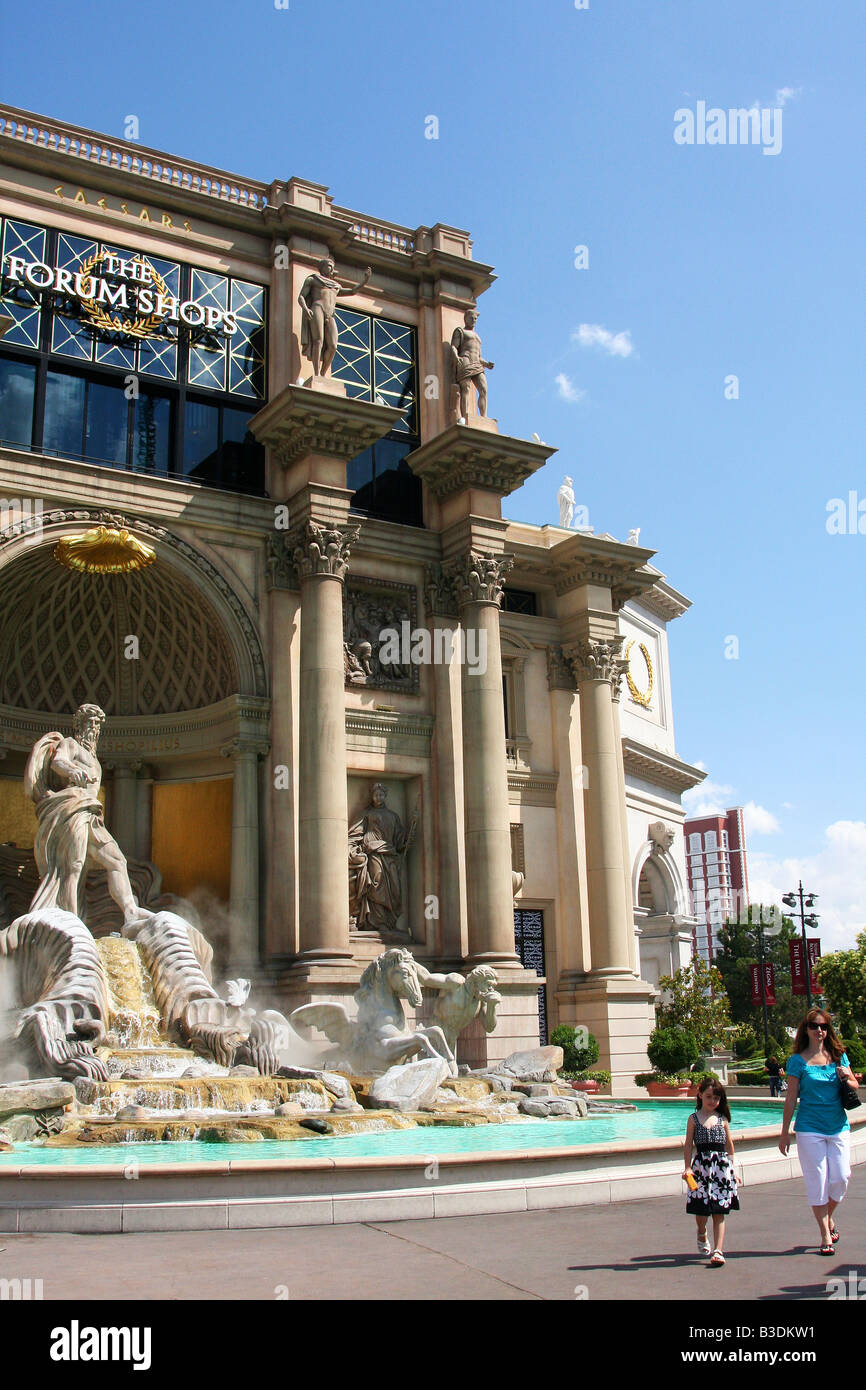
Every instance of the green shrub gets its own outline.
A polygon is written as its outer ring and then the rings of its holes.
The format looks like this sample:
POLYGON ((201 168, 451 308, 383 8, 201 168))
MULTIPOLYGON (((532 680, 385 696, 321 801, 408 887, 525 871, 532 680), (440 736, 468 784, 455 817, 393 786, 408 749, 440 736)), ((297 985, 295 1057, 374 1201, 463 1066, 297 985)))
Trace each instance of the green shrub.
POLYGON ((759 1045, 757 1033, 752 1025, 745 1023, 739 1025, 733 1044, 733 1055, 738 1059, 751 1058, 758 1050, 759 1045))
POLYGON ((597 1040, 591 1033, 587 1034, 583 1028, 579 1030, 570 1025, 560 1025, 551 1032, 550 1043, 563 1049, 564 1061, 560 1074, 584 1071, 599 1059, 599 1048, 597 1040))
POLYGON ((856 1035, 842 1040, 852 1069, 859 1072, 866 1071, 866 1046, 856 1035))
POLYGON ((736 1080, 731 1083, 740 1086, 754 1086, 756 1087, 769 1085, 769 1077, 766 1072, 754 1071, 737 1071, 735 1075, 736 1080))
POLYGON ((696 1062, 700 1054, 699 1045, 693 1034, 679 1028, 655 1028, 651 1034, 647 1049, 649 1059, 658 1072, 673 1073, 686 1070, 696 1062))

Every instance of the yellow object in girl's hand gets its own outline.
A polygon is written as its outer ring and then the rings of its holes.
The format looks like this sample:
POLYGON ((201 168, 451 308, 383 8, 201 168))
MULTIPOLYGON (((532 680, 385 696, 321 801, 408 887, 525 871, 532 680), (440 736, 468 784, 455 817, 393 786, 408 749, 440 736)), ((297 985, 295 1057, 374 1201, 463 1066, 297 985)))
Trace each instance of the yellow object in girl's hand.
POLYGON ((698 1187, 698 1182, 690 1172, 685 1178, 687 1185, 691 1191, 696 1191, 698 1187))

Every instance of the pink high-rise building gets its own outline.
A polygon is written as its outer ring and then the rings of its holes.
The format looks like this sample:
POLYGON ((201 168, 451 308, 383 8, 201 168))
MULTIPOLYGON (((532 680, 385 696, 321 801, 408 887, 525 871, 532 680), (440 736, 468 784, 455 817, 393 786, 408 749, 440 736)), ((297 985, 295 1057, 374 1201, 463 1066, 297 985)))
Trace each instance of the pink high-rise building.
POLYGON ((742 808, 732 808, 724 814, 687 819, 684 824, 687 869, 693 914, 698 920, 694 930, 694 951, 709 962, 714 958, 718 944, 718 934, 726 919, 747 908, 749 900, 744 822, 742 808))

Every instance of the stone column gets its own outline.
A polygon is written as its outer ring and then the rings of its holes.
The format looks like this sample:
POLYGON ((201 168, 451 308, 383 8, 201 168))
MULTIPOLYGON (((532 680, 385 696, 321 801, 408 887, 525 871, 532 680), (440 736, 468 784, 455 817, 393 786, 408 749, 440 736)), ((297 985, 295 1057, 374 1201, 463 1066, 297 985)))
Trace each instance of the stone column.
POLYGON ((114 762, 113 768, 111 811, 111 830, 126 858, 134 858, 136 849, 137 773, 142 763, 114 762))
POLYGON ((298 950, 297 817, 298 784, 297 747, 297 729, 299 698, 296 676, 295 634, 299 625, 300 586, 293 560, 294 540, 284 533, 276 533, 268 539, 268 574, 272 703, 271 710, 271 754, 266 792, 267 832, 270 846, 266 918, 266 953, 273 956, 294 955, 298 950))
POLYGON ((585 842, 584 796, 585 792, 579 706, 574 674, 559 645, 548 647, 548 683, 557 772, 556 819, 559 874, 556 926, 557 959, 559 968, 558 991, 568 990, 585 970, 590 955, 589 944, 586 867, 579 849, 585 842))
MULTIPOLYGON (((438 938, 429 943, 447 960, 454 959, 458 964, 468 953, 465 853, 462 830, 463 811, 460 775, 460 675, 452 663, 436 663, 432 666, 435 697, 435 721, 432 746, 436 788, 437 858, 438 881, 435 890, 439 898, 438 938)), ((443 572, 440 564, 428 567, 425 593, 428 623, 433 634, 439 631, 451 632, 455 647, 458 634, 457 603, 452 582, 443 572)))
POLYGON ((229 948, 229 965, 231 969, 246 968, 258 960, 259 953, 259 800, 258 759, 267 752, 267 744, 237 738, 221 750, 223 755, 233 759, 232 832, 230 878, 230 902, 231 918, 229 948))
POLYGON ((620 805, 621 787, 618 766, 622 756, 613 706, 614 692, 618 690, 625 664, 619 654, 623 638, 615 635, 606 640, 584 639, 564 651, 573 668, 579 689, 584 762, 587 768, 586 808, 591 974, 595 977, 615 976, 632 973, 629 933, 633 930, 633 913, 626 897, 620 805))
POLYGON ((454 578, 464 640, 479 662, 473 667, 464 659, 461 672, 464 787, 465 841, 470 959, 474 962, 519 967, 514 947, 514 930, 509 809, 500 644, 499 611, 504 579, 513 562, 510 558, 471 551, 449 567, 454 578))
POLYGON ((346 774, 345 681, 343 638, 343 580, 348 567, 349 547, 358 538, 358 528, 325 528, 310 520, 299 534, 293 555, 301 583, 300 764, 299 863, 299 945, 302 956, 319 962, 350 958, 348 888, 348 818, 346 774))
POLYGON ((617 682, 614 688, 613 706, 614 737, 620 754, 617 760, 617 770, 619 789, 620 823, 623 846, 623 858, 624 882, 629 925, 628 939, 630 968, 636 976, 640 976, 638 942, 634 917, 635 902, 632 885, 631 864, 631 851, 629 839, 625 775, 622 754, 622 738, 620 712, 621 683, 617 682))
POLYGON ((135 843, 135 857, 140 860, 152 861, 152 836, 153 790, 154 781, 152 767, 142 767, 137 780, 135 843))

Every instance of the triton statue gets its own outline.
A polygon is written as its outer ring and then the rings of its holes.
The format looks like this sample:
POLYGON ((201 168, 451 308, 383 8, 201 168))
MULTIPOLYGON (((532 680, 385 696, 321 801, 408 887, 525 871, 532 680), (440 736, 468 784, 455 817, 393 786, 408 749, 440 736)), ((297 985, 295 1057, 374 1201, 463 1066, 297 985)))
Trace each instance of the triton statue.
POLYGON ((139 913, 131 887, 124 855, 103 822, 103 807, 97 797, 103 773, 95 753, 105 714, 96 704, 83 704, 74 715, 72 738, 53 731, 39 739, 31 752, 24 778, 25 791, 35 804, 38 824, 33 850, 41 882, 31 904, 31 912, 56 907, 77 916, 79 909, 79 891, 88 868, 104 867, 111 896, 123 911, 124 923, 132 922, 139 913))

